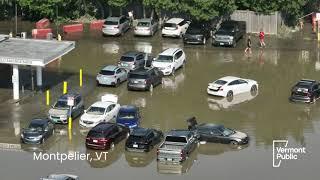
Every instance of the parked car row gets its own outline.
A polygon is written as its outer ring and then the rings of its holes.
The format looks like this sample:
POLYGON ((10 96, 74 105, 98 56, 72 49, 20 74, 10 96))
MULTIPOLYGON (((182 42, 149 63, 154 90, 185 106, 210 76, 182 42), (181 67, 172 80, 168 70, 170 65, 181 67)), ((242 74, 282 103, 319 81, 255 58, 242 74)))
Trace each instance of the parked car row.
MULTIPOLYGON (((189 44, 205 44, 212 37, 212 45, 217 46, 225 46, 236 47, 237 42, 246 34, 246 23, 243 21, 237 21, 229 20, 224 22, 219 25, 220 29, 216 29, 218 26, 218 24, 212 24, 208 22, 194 22, 188 21, 182 18, 177 18, 173 17, 173 18, 167 20, 163 25, 161 31, 161 37, 175 37, 182 38, 184 43, 189 44)), ((130 27, 130 23, 129 19, 124 16, 118 17, 108 17, 105 21, 102 31, 103 35, 115 36, 116 35, 123 35, 130 27)), ((133 31, 135 36, 152 36, 158 31, 159 27, 159 23, 157 20, 149 18, 145 18, 136 20, 138 21, 133 31)))

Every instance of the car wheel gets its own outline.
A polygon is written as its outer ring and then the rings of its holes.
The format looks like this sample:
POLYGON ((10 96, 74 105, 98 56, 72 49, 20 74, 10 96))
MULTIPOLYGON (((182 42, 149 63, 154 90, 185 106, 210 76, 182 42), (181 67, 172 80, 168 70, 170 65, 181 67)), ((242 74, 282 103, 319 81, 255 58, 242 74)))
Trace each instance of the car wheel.
POLYGON ((171 74, 172 75, 174 76, 175 74, 175 68, 173 68, 171 74))
POLYGON ((149 91, 152 92, 153 92, 153 85, 152 83, 149 87, 149 91))
POLYGON ((182 38, 183 36, 182 32, 181 34, 180 32, 179 38, 182 38))
POLYGON ((228 91, 227 95, 226 98, 227 96, 227 101, 230 102, 233 100, 233 92, 232 91, 228 91))
POLYGON ((206 43, 206 38, 204 36, 202 44, 205 45, 206 43))
POLYGON ((115 87, 118 87, 120 84, 120 80, 118 78, 116 84, 115 82, 115 87))
POLYGON ((230 143, 231 147, 237 147, 239 144, 239 142, 232 140, 230 143))
POLYGON ((252 96, 256 95, 257 91, 257 86, 255 85, 253 85, 250 90, 252 96))

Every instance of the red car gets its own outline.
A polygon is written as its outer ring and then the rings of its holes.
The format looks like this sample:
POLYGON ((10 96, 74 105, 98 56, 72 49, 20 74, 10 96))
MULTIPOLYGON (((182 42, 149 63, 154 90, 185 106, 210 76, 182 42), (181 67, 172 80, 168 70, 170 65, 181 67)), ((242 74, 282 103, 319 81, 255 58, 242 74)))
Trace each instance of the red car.
POLYGON ((86 147, 92 149, 100 149, 104 150, 113 149, 117 143, 129 137, 129 132, 130 132, 129 128, 126 127, 122 125, 113 123, 105 122, 101 122, 90 130, 86 138, 86 147))

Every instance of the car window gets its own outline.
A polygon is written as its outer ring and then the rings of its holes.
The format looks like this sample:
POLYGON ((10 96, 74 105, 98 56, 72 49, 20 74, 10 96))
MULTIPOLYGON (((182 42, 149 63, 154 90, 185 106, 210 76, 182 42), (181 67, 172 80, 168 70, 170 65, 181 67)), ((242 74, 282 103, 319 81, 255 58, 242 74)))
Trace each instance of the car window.
POLYGON ((112 104, 108 106, 107 111, 108 113, 109 111, 110 113, 111 109, 112 111, 115 106, 115 104, 112 104))
POLYGON ((121 69, 119 69, 115 72, 118 74, 121 73, 121 69))
POLYGON ((218 136, 221 136, 222 135, 221 132, 215 129, 214 129, 210 131, 210 134, 218 136))
POLYGON ((184 20, 182 21, 177 25, 182 26, 187 22, 184 20))
POLYGON ((148 136, 147 138, 150 139, 154 137, 154 133, 152 131, 148 136))
POLYGON ((137 56, 136 60, 143 60, 144 59, 144 55, 142 54, 141 54, 137 56))
POLYGON ((312 90, 316 90, 320 88, 319 87, 317 83, 316 86, 315 84, 312 88, 312 90))
POLYGON ((154 69, 153 71, 152 69, 151 76, 157 76, 154 69))
POLYGON ((124 23, 125 22, 125 18, 121 18, 120 20, 120 24, 124 23))
POLYGON ((78 96, 75 100, 75 105, 78 105, 81 101, 81 96, 78 96))
POLYGON ((237 80, 235 80, 231 82, 227 85, 235 85, 239 84, 239 81, 237 80))
POLYGON ((247 83, 247 81, 240 79, 238 80, 239 84, 247 83))
POLYGON ((175 59, 179 59, 182 55, 183 54, 182 51, 178 51, 175 55, 175 59))

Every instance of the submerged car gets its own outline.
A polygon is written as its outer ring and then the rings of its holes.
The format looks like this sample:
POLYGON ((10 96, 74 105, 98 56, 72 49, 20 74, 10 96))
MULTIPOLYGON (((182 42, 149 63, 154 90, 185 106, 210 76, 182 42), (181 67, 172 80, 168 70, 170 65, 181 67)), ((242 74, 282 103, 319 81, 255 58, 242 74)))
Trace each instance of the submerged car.
POLYGON ((209 142, 226 144, 239 145, 248 144, 249 142, 249 136, 246 134, 242 132, 233 130, 234 129, 227 128, 222 125, 215 124, 211 123, 203 123, 198 125, 197 121, 195 117, 191 118, 187 120, 189 130, 194 131, 198 134, 199 134, 199 138, 200 142, 209 142))
POLYGON ((131 52, 127 52, 121 56, 119 63, 118 61, 118 66, 126 69, 129 71, 130 71, 145 67, 149 67, 151 65, 151 61, 152 61, 151 57, 146 54, 147 53, 135 51, 129 51, 131 52))
POLYGON ((187 44, 206 44, 207 40, 209 39, 211 35, 211 31, 210 24, 206 23, 191 23, 185 34, 183 38, 183 42, 187 44))
POLYGON ((172 37, 177 37, 182 38, 189 26, 190 22, 191 21, 187 21, 181 18, 172 18, 170 19, 164 23, 162 30, 162 35, 163 37, 167 36, 172 37))
POLYGON ((84 113, 81 117, 79 122, 80 126, 85 127, 93 127, 100 123, 101 122, 106 122, 116 118, 117 115, 120 108, 120 104, 118 104, 118 96, 116 95, 111 94, 107 94, 101 97, 101 101, 98 101, 91 105, 84 113))
POLYGON ((153 67, 157 67, 164 75, 174 75, 176 70, 185 65, 186 61, 186 56, 184 51, 180 48, 169 48, 167 49, 166 49, 162 52, 153 60, 152 65, 153 67))
POLYGON ((258 89, 258 85, 257 81, 249 79, 243 79, 238 77, 230 76, 226 76, 208 84, 207 91, 208 94, 216 96, 226 97, 230 100, 232 100, 233 96, 234 95, 242 93, 249 92, 255 93, 258 89))
POLYGON ((131 105, 125 105, 120 107, 116 120, 116 123, 121 124, 128 127, 129 129, 139 127, 141 118, 139 108, 135 106, 131 105))
POLYGON ((21 135, 21 141, 22 143, 31 144, 40 144, 44 143, 46 139, 47 139, 54 134, 54 124, 48 119, 33 119, 30 123, 28 127, 22 130, 21 135))
POLYGON ((116 87, 120 85, 123 82, 127 80, 128 73, 126 69, 120 68, 117 66, 111 65, 107 65, 109 66, 104 67, 98 74, 96 78, 97 84, 98 85, 111 85, 116 87))
POLYGON ((45 178, 41 178, 41 180, 79 180, 79 177, 75 175, 67 174, 52 174, 50 175, 45 178))
POLYGON ((318 98, 319 100, 320 94, 320 83, 315 80, 303 79, 296 83, 291 90, 291 96, 289 99, 294 102, 300 102, 311 103, 315 103, 318 98))
POLYGON ((153 91, 153 88, 162 83, 162 79, 163 75, 158 69, 153 67, 154 68, 142 68, 129 72, 128 76, 128 80, 127 89, 130 90, 136 90, 153 91))
POLYGON ((139 36, 153 36, 156 32, 158 29, 158 22, 153 19, 149 18, 144 18, 146 19, 138 19, 138 22, 135 28, 134 29, 134 35, 139 36))
POLYGON ((102 28, 102 31, 103 35, 109 35, 111 36, 122 35, 127 31, 128 31, 130 27, 130 23, 129 18, 128 20, 125 16, 122 16, 118 17, 109 17, 106 19, 102 28))
POLYGON ((154 129, 144 128, 137 128, 133 130, 126 142, 126 150, 129 151, 137 151, 148 152, 154 148, 155 146, 161 142, 163 137, 163 133, 160 131, 154 129))
POLYGON ((59 97, 59 98, 49 111, 48 116, 51 121, 55 123, 67 124, 68 123, 68 119, 70 115, 70 108, 67 103, 68 99, 70 98, 74 99, 74 105, 71 109, 71 115, 72 119, 73 119, 79 116, 83 113, 84 109, 84 105, 83 100, 80 94, 76 93, 68 93, 59 97))
POLYGON ((101 122, 91 129, 88 133, 85 144, 87 148, 92 149, 101 149, 103 150, 114 149, 115 145, 128 137, 129 137, 129 132, 130 132, 129 128, 119 124, 107 122, 101 122))

